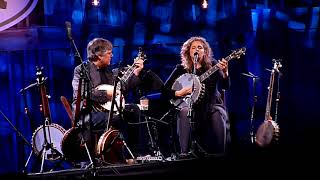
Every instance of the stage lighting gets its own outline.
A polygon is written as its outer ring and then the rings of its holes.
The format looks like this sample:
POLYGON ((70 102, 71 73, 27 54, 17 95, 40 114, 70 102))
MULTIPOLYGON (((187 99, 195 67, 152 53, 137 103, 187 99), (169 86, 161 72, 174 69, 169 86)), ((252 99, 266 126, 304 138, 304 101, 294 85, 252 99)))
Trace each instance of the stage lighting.
POLYGON ((92 0, 92 5, 97 7, 98 5, 99 7, 100 1, 100 0, 92 0))
POLYGON ((207 0, 203 0, 202 7, 202 8, 207 9, 208 5, 208 4, 207 0))

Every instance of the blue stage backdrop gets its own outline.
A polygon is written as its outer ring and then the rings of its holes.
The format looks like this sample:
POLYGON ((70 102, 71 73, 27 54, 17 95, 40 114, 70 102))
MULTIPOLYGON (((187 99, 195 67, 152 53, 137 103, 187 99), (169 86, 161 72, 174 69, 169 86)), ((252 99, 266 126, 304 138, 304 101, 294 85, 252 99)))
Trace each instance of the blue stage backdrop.
MULTIPOLYGON (((228 111, 231 120, 232 140, 235 149, 238 150, 250 143, 249 133, 251 108, 253 101, 253 80, 241 74, 250 72, 260 77, 256 85, 257 100, 254 125, 255 130, 264 119, 270 74, 268 70, 272 68, 272 59, 282 59, 281 76, 279 80, 280 99, 277 115, 277 120, 280 126, 280 142, 286 152, 315 152, 319 136, 320 122, 318 117, 320 76, 318 75, 320 64, 320 38, 319 25, 320 3, 304 0, 282 1, 263 0, 259 1, 239 0, 210 0, 207 10, 201 7, 202 0, 116 0, 101 0, 99 6, 94 7, 90 0, 41 0, 28 17, 16 25, 0 33, 0 111, 0 174, 21 172, 31 150, 30 144, 35 130, 43 123, 40 110, 40 94, 38 88, 34 86, 23 93, 18 92, 23 88, 36 82, 36 66, 43 67, 43 75, 48 78, 45 82, 50 97, 49 102, 53 122, 67 130, 72 126, 59 98, 64 95, 71 102, 73 68, 80 63, 79 59, 74 57, 74 52, 66 35, 65 22, 69 21, 72 26, 72 34, 82 58, 86 60, 86 44, 95 37, 104 37, 115 44, 113 61, 113 66, 132 64, 133 59, 137 54, 138 47, 143 47, 148 58, 145 66, 154 72, 165 82, 176 64, 180 62, 179 52, 183 42, 192 36, 203 36, 209 41, 217 60, 228 55, 236 48, 246 47, 246 54, 239 59, 231 61, 229 67, 231 79, 231 87, 226 94, 228 111), (13 126, 26 138, 26 142, 18 135, 13 126), (29 109, 29 117, 25 112, 25 107, 29 109)), ((275 109, 274 99, 271 113, 274 119, 275 109)), ((4 1, 9 5, 11 1, 4 1)), ((159 116, 166 112, 159 112, 159 116)))

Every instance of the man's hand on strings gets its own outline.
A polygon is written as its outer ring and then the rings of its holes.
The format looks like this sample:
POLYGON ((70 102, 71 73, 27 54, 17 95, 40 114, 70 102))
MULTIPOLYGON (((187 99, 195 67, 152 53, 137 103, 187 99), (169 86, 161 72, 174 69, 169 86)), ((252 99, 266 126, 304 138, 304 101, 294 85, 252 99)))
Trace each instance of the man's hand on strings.
POLYGON ((139 75, 144 66, 143 62, 144 63, 145 62, 141 59, 137 59, 139 60, 136 60, 135 65, 134 63, 135 69, 133 73, 137 76, 139 75))

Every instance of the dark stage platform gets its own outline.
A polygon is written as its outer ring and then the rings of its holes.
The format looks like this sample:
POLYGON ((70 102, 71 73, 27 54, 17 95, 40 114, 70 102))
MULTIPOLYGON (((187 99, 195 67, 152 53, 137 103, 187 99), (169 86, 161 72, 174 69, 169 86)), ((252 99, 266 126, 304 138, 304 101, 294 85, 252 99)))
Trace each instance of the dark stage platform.
POLYGON ((212 157, 200 158, 193 158, 181 160, 167 161, 152 161, 141 163, 136 163, 131 165, 123 164, 111 165, 99 167, 77 168, 55 171, 39 173, 30 173, 25 176, 29 179, 73 179, 92 178, 96 178, 108 176, 154 176, 181 175, 204 174, 208 174, 209 168, 215 167, 217 164, 221 165, 228 161, 228 157, 224 156, 210 156, 212 157))
POLYGON ((41 173, 16 174, 12 175, 2 176, 1 179, 11 179, 12 176, 25 179, 31 179, 40 180, 44 179, 48 180, 53 179, 61 179, 65 180, 76 179, 98 179, 108 177, 131 177, 131 176, 152 178, 167 177, 175 176, 176 177, 214 177, 233 178, 234 176, 239 177, 255 177, 260 174, 266 177, 275 177, 276 175, 295 176, 297 175, 305 177, 316 175, 318 171, 316 166, 314 166, 319 160, 317 155, 305 152, 297 153, 297 151, 288 151, 287 149, 284 151, 248 151, 225 155, 214 155, 198 158, 193 158, 167 161, 149 161, 141 162, 130 165, 122 164, 117 164, 97 167, 81 168, 73 168, 61 170, 54 170, 41 173))

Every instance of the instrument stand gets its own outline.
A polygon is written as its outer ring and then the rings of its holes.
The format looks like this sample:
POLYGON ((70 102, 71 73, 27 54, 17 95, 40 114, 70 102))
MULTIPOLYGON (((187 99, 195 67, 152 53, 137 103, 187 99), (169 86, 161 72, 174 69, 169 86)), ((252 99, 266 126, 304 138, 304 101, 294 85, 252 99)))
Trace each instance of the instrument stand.
POLYGON ((48 132, 46 132, 45 128, 49 125, 49 121, 47 118, 44 122, 43 126, 44 138, 44 142, 42 150, 39 153, 40 156, 42 153, 42 159, 41 163, 40 172, 41 173, 43 172, 44 160, 47 154, 47 151, 51 150, 52 151, 57 154, 62 158, 62 154, 55 148, 53 147, 53 143, 51 142, 51 138, 50 131, 48 128, 48 132), (46 133, 49 133, 48 134, 50 141, 50 143, 47 139, 46 133))
MULTIPOLYGON (((40 67, 36 67, 37 69, 37 74, 36 72, 37 78, 37 84, 36 84, 39 88, 41 95, 41 102, 40 110, 42 113, 44 121, 42 126, 43 130, 43 138, 44 142, 43 143, 42 148, 37 156, 37 160, 38 160, 40 155, 41 157, 41 161, 40 172, 38 173, 43 173, 44 161, 47 156, 47 151, 51 150, 52 156, 56 155, 61 158, 62 158, 62 154, 54 147, 53 148, 53 144, 51 140, 51 136, 49 126, 51 123, 51 117, 49 105, 48 100, 48 96, 46 90, 45 83, 44 85, 46 78, 44 78, 42 72, 43 67, 39 68, 40 67), (48 141, 47 137, 48 138, 50 139, 48 141), (48 128, 47 130, 45 129, 48 128)), ((24 168, 26 169, 32 154, 32 149, 31 152, 26 163, 24 168)))
POLYGON ((282 74, 278 69, 277 87, 276 97, 275 110, 274 120, 277 124, 278 116, 278 109, 280 98, 280 81, 282 74))
MULTIPOLYGON (((113 114, 114 107, 115 105, 119 113, 119 116, 122 121, 123 122, 122 103, 121 99, 120 102, 120 106, 117 105, 116 102, 117 84, 120 83, 120 97, 122 97, 122 87, 123 85, 118 76, 115 76, 114 79, 113 88, 114 86, 113 92, 111 106, 109 114, 107 121, 107 124, 106 129, 108 130, 110 129, 109 125, 111 120, 112 120, 113 116, 113 114)), ((122 142, 126 148, 126 149, 129 153, 133 160, 135 157, 130 149, 127 144, 125 140, 125 139, 120 131, 119 131, 122 141, 122 142)))
POLYGON ((248 73, 250 74, 242 73, 242 75, 249 77, 251 77, 253 81, 253 99, 251 112, 250 121, 250 141, 253 145, 255 142, 255 136, 253 130, 254 132, 254 122, 253 124, 254 118, 255 105, 256 103, 258 98, 256 94, 256 82, 259 78, 260 77, 256 76, 250 72, 248 73))

